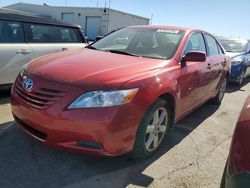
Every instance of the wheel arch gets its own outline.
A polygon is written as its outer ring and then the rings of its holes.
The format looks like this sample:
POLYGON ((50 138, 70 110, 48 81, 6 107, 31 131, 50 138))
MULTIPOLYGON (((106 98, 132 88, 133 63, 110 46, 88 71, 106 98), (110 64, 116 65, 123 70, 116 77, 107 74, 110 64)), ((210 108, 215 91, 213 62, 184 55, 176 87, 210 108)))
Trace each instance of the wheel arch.
POLYGON ((170 113, 171 117, 170 117, 171 119, 171 124, 169 128, 172 129, 173 129, 175 121, 176 107, 176 102, 175 97, 169 92, 167 92, 162 94, 157 98, 161 98, 165 100, 170 104, 171 114, 170 113))

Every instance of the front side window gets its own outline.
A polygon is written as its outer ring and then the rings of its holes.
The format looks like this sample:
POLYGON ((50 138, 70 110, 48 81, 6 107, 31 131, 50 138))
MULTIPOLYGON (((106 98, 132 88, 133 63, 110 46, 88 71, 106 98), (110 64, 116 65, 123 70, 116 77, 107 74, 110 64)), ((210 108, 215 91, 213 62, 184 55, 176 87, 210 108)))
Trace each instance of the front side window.
POLYGON ((81 42, 81 38, 77 29, 64 27, 56 26, 41 24, 26 24, 26 27, 28 31, 27 34, 28 41, 32 43, 77 43, 81 42))
POLYGON ((188 52, 195 51, 200 51, 206 53, 206 49, 203 37, 201 33, 194 33, 189 39, 186 46, 184 54, 187 54, 188 52))
POLYGON ((22 27, 22 23, 21 22, 13 21, 4 20, 0 20, 0 43, 24 43, 24 36, 22 27))
POLYGON ((124 28, 113 33, 94 43, 91 47, 101 51, 105 51, 113 53, 121 53, 129 55, 133 55, 151 58, 167 59, 171 59, 178 47, 184 35, 184 31, 176 30, 154 29, 132 28, 124 28))
POLYGON ((209 55, 212 56, 214 56, 219 55, 219 51, 216 40, 211 36, 206 34, 205 35, 209 51, 209 55))

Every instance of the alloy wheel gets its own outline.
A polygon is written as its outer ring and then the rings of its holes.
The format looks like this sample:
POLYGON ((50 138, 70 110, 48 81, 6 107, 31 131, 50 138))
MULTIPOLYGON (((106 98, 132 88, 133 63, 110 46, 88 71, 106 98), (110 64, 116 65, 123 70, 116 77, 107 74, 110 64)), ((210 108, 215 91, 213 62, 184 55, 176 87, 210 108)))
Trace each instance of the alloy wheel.
POLYGON ((168 120, 168 112, 165 108, 161 107, 157 109, 154 112, 149 124, 147 125, 145 137, 145 146, 147 150, 147 151, 151 152, 158 148, 166 133, 168 120))

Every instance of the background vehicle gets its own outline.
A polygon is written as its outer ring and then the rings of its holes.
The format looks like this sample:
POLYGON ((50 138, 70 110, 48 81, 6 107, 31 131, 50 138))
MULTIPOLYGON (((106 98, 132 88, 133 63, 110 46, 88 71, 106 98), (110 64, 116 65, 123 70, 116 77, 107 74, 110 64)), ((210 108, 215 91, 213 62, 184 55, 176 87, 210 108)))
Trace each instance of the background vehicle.
POLYGON ((250 187, 250 149, 249 145, 250 131, 250 95, 246 100, 241 113, 238 121, 236 125, 235 131, 232 140, 231 147, 226 166, 224 172, 221 184, 221 188, 246 188, 250 187))
POLYGON ((188 28, 160 26, 135 26, 122 29, 112 33, 84 49, 72 52, 60 53, 40 58, 34 61, 24 68, 18 77, 13 88, 11 101, 14 118, 29 135, 49 145, 65 148, 70 150, 112 156, 119 155, 133 151, 133 155, 139 158, 147 157, 155 153, 165 141, 167 131, 173 128, 174 123, 212 98, 218 105, 223 98, 226 88, 229 68, 227 56, 220 45, 213 36, 206 32, 188 28), (32 116, 28 115, 32 112, 32 116))
POLYGON ((13 13, 8 13, 10 14, 0 12, 0 57, 1 55, 0 64, 0 85, 13 83, 16 77, 20 71, 23 65, 31 61, 33 59, 45 55, 70 49, 74 49, 86 46, 86 41, 80 30, 80 27, 66 23, 62 22, 39 17, 35 17, 31 16, 21 15, 13 13))
POLYGON ((234 82, 240 85, 243 83, 244 78, 250 74, 250 41, 249 41, 242 39, 237 39, 222 37, 217 37, 220 42, 225 49, 227 53, 230 57, 232 66, 231 67, 231 73, 230 80, 228 81, 234 82))

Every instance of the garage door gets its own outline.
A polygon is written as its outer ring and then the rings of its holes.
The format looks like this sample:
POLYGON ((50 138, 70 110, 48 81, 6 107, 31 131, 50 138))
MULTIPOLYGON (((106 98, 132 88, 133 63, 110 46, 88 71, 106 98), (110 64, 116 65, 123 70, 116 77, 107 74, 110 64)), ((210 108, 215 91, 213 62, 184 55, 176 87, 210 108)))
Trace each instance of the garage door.
POLYGON ((101 17, 87 17, 86 24, 86 34, 88 38, 88 39, 93 40, 97 39, 96 38, 96 36, 101 35, 101 17))
POLYGON ((62 13, 62 20, 65 22, 70 23, 74 23, 74 13, 62 13))

